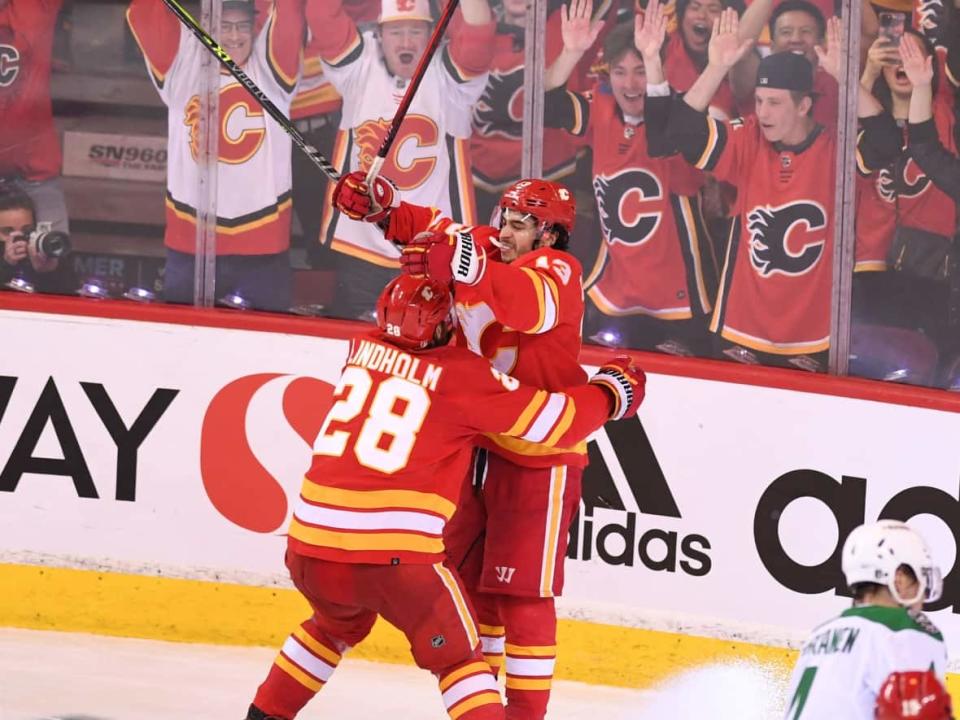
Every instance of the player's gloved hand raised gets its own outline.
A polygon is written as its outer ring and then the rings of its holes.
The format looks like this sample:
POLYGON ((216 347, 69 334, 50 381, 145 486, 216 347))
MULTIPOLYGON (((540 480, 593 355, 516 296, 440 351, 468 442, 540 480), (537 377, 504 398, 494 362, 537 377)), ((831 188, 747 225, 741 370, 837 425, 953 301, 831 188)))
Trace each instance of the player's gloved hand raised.
POLYGON ((486 252, 474 242, 469 232, 459 232, 452 234, 437 232, 426 232, 418 235, 402 249, 400 260, 402 273, 417 276, 426 276, 438 282, 446 284, 454 280, 469 284, 475 284, 483 274, 486 264, 486 252))
POLYGON ((333 205, 351 219, 375 223, 379 222, 387 217, 391 209, 399 205, 399 191, 391 181, 381 176, 374 178, 372 191, 367 184, 365 173, 355 171, 342 176, 336 185, 333 196, 333 205))
POLYGON ((601 386, 610 393, 613 401, 613 409, 610 416, 611 420, 616 420, 634 417, 644 397, 646 377, 644 371, 633 364, 633 359, 625 355, 616 357, 601 366, 589 382, 601 386))

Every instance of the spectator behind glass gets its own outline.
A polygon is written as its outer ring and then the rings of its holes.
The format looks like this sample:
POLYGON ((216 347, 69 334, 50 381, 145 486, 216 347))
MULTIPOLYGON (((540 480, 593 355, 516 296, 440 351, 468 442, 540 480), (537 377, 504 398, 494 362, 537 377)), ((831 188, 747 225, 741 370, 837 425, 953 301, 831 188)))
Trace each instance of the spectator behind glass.
MULTIPOLYGON (((381 172, 395 182, 407 201, 437 208, 472 225, 477 222, 469 158, 470 112, 487 83, 487 73, 493 52, 494 24, 487 0, 463 0, 446 33, 447 40, 434 54, 381 172)), ((326 75, 343 98, 343 113, 331 161, 344 173, 369 169, 429 40, 434 20, 427 0, 383 0, 378 29, 360 33, 338 0, 307 0, 307 18, 313 37, 322 41, 318 49, 326 75)), ((399 268, 399 252, 376 225, 355 221, 340 213, 332 204, 333 188, 329 188, 320 240, 335 252, 336 285, 332 312, 339 317, 370 319, 379 293, 399 268)))
POLYGON ((38 250, 29 240, 37 225, 37 212, 34 202, 27 194, 15 189, 0 189, 0 242, 3 246, 2 261, 0 265, 0 285, 6 286, 12 280, 17 279, 25 281, 37 290, 46 291, 53 290, 54 274, 59 264, 58 258, 48 257, 38 250))
MULTIPOLYGON (((290 116, 298 130, 309 144, 326 154, 333 147, 341 116, 341 97, 323 72, 322 59, 319 53, 325 41, 308 33, 304 53, 302 76, 297 86, 297 93, 292 102, 290 116)), ((316 268, 327 266, 331 259, 326 247, 317 242, 320 232, 324 204, 317 200, 325 195, 328 179, 298 147, 292 149, 293 207, 301 226, 309 266, 316 268)), ((344 10, 360 27, 376 23, 380 8, 380 0, 346 0, 344 10)))
MULTIPOLYGON (((725 8, 732 8, 739 14, 743 12, 743 0, 676 0, 677 29, 669 34, 665 46, 663 64, 667 79, 671 87, 680 92, 687 91, 707 65, 707 50, 713 24, 725 8)), ((749 102, 749 95, 736 97, 729 81, 725 76, 710 99, 709 109, 711 114, 720 119, 729 119, 739 115, 738 103, 749 102)), ((739 61, 752 62, 753 55, 745 55, 739 61)))
MULTIPOLYGON (((496 11, 497 25, 489 80, 473 111, 473 134, 471 140, 471 153, 473 176, 477 190, 478 220, 483 223, 489 222, 503 192, 520 178, 522 151, 523 90, 525 61, 525 31, 527 20, 527 0, 505 0, 496 11)), ((587 75, 598 48, 603 13, 608 12, 610 3, 603 3, 593 21, 593 3, 586 0, 571 0, 570 4, 552 12, 547 19, 545 55, 546 64, 545 89, 549 90, 565 82, 553 80, 552 73, 573 78, 566 83, 574 90, 587 90, 587 75), (569 57, 560 20, 568 15, 589 30, 577 36, 588 46, 579 48, 569 57)), ((574 172, 580 140, 555 128, 543 131, 543 176, 561 183, 574 172)))
MULTIPOLYGON (((277 124, 267 118, 257 101, 228 73, 220 71, 219 150, 216 209, 216 296, 236 293, 257 309, 284 311, 291 306, 292 276, 288 255, 291 221, 291 139, 277 124)), ((133 0, 127 12, 128 23, 146 59, 149 75, 169 111, 168 134, 169 155, 166 206, 164 298, 169 302, 190 303, 193 299, 198 180, 201 62, 207 51, 160 0, 133 0)), ((227 0, 223 4, 218 42, 282 112, 288 114, 299 70, 303 31, 303 0, 276 0, 261 30, 255 35, 253 1, 227 0)))
MULTIPOLYGON (((715 23, 709 46, 707 68, 682 99, 672 99, 653 43, 642 48, 648 76, 646 113, 648 144, 663 153, 677 148, 697 168, 714 172, 719 179, 738 182, 738 214, 728 248, 711 329, 720 336, 719 349, 727 356, 742 362, 776 364, 823 372, 829 346, 833 241, 835 140, 833 131, 817 124, 812 117, 813 67, 804 56, 779 52, 761 60, 758 70, 755 115, 738 122, 720 122, 704 114, 710 99, 733 65, 749 51, 752 43, 740 37, 736 12, 728 8, 715 23)), ((821 64, 834 75, 840 71, 840 24, 833 18, 828 35, 828 52, 819 51, 821 64)))
POLYGON ((69 233, 68 215, 63 192, 59 179, 62 161, 59 137, 54 126, 50 94, 50 79, 54 31, 62 0, 0 0, 0 185, 6 184, 25 192, 30 196, 45 220, 51 222, 54 230, 69 233))
MULTIPOLYGON (((827 22, 819 8, 807 0, 787 0, 778 4, 773 0, 753 0, 740 21, 740 33, 742 37, 757 37, 765 22, 770 32, 770 53, 790 52, 805 56, 814 67, 813 82, 814 101, 812 118, 822 125, 836 125, 840 86, 819 64, 815 48, 822 47, 827 29, 827 22)), ((739 62, 731 73, 735 85, 743 95, 753 95, 756 78, 756 62, 739 62)), ((746 114, 754 111, 752 106, 739 108, 746 114)))
MULTIPOLYGON (((889 259, 890 272, 883 277, 884 292, 872 300, 874 306, 859 310, 857 315, 885 324, 921 330, 936 343, 942 357, 954 354, 957 344, 948 320, 950 273, 948 253, 956 227, 957 215, 955 202, 934 184, 916 163, 912 148, 904 148, 908 139, 907 120, 913 106, 923 106, 937 137, 951 152, 955 152, 953 103, 942 93, 925 92, 913 99, 914 87, 902 64, 898 47, 881 38, 871 46, 861 84, 872 89, 872 96, 862 96, 860 110, 862 130, 858 139, 858 170, 874 177, 880 198, 895 211, 896 226, 889 259)), ((921 65, 930 60, 930 75, 934 75, 933 49, 914 30, 908 30, 902 45, 915 50, 921 65)))
MULTIPOLYGON (((596 264, 584 284, 588 298, 583 335, 592 342, 685 355, 707 353, 710 348, 706 327, 716 283, 715 265, 701 220, 698 196, 705 174, 689 166, 682 157, 652 157, 648 149, 644 113, 646 74, 639 47, 649 43, 660 48, 667 23, 657 0, 650 0, 645 15, 615 28, 605 40, 603 55, 609 70, 610 91, 584 95, 572 92, 548 93, 544 118, 573 132, 583 132, 593 150, 593 187, 601 224, 602 237, 596 264)), ((579 44, 572 27, 563 30, 568 53, 579 44)))

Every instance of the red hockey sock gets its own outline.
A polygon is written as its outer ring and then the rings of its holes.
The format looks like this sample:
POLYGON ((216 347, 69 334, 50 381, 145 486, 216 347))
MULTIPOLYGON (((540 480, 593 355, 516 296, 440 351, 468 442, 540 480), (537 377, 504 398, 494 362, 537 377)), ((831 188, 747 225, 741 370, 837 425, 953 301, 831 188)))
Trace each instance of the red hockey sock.
POLYGON ((499 596, 482 593, 474 593, 471 597, 477 614, 478 628, 480 636, 482 653, 494 676, 498 677, 504 661, 505 630, 499 613, 499 596))
POLYGON ((438 672, 439 686, 447 712, 452 720, 504 720, 504 710, 500 694, 495 679, 486 663, 479 657, 479 652, 475 652, 474 656, 467 661, 438 672))
POLYGON ((546 714, 553 674, 556 654, 556 616, 553 598, 537 598, 500 596, 500 611, 506 630, 506 689, 507 701, 506 720, 543 720, 546 714))
POLYGON ((340 662, 341 654, 335 649, 336 643, 317 628, 312 619, 303 623, 285 642, 266 679, 258 690, 253 704, 269 715, 276 715, 291 720, 324 685, 340 662))

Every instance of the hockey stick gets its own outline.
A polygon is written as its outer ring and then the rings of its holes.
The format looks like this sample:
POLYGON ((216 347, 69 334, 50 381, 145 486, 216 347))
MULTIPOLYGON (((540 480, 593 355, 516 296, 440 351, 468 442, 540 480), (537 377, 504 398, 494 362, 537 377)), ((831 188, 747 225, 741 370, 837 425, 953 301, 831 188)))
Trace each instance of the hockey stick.
POLYGON ((296 145, 307 155, 314 164, 332 180, 339 180, 339 174, 335 168, 316 148, 309 144, 292 123, 284 114, 237 64, 229 55, 196 21, 176 0, 162 0, 178 18, 205 46, 231 75, 252 94, 257 101, 291 138, 296 145))
POLYGON ((366 177, 366 182, 369 188, 378 174, 395 140, 399 129, 411 104, 443 35, 459 3, 459 0, 448 0, 448 4, 440 17, 415 71, 378 152, 373 161, 366 177))

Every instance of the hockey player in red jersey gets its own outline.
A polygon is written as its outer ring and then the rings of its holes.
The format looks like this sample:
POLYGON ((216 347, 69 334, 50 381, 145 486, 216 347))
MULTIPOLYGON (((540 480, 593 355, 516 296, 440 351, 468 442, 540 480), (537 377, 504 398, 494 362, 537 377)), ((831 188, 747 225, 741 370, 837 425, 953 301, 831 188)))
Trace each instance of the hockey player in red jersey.
MULTIPOLYGON (((379 177, 369 195, 363 177, 357 174, 344 176, 334 196, 341 211, 380 224, 388 239, 407 245, 401 258, 404 272, 429 276, 442 282, 452 280, 459 325, 459 342, 523 382, 553 390, 584 381, 585 374, 579 363, 584 305, 580 263, 566 250, 575 220, 575 204, 571 192, 559 184, 537 179, 520 180, 507 190, 500 201, 500 227, 459 225, 433 209, 400 202, 389 181, 379 177)), ((506 648, 507 717, 511 720, 542 720, 546 712, 556 654, 556 616, 553 598, 562 592, 568 528, 580 502, 582 472, 587 463, 586 442, 543 446, 544 430, 524 440, 490 433, 480 443, 490 456, 479 455, 476 467, 483 483, 482 494, 465 491, 460 515, 448 532, 451 559, 461 567, 477 609, 486 659, 498 671, 506 648)))
POLYGON ((479 632, 458 575, 444 563, 444 527, 457 508, 462 476, 466 475, 475 439, 480 432, 504 433, 519 440, 543 442, 547 448, 575 444, 608 420, 634 416, 644 394, 644 374, 624 356, 606 365, 589 381, 553 393, 522 384, 465 348, 447 345, 454 328, 452 299, 445 284, 401 274, 386 287, 376 305, 379 330, 353 338, 330 409, 315 442, 313 463, 305 478, 289 529, 287 564, 295 585, 311 603, 313 615, 288 638, 248 712, 247 720, 291 720, 328 680, 345 651, 365 638, 378 614, 406 634, 417 664, 436 674, 446 709, 453 720, 495 720, 505 717, 495 679, 481 654, 479 632))

